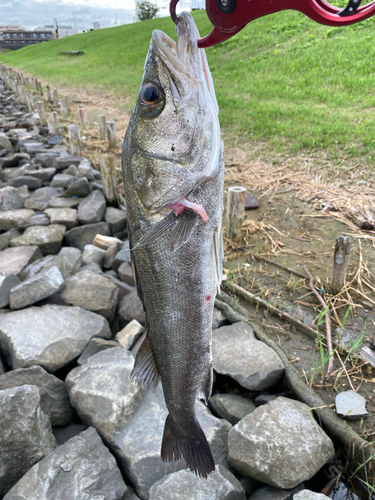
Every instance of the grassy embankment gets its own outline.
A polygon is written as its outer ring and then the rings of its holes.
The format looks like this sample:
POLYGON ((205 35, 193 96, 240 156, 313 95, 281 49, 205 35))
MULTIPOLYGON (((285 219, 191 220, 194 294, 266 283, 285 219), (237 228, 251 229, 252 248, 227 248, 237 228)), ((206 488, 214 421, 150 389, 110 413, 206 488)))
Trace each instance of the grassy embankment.
MULTIPOLYGON (((216 47, 208 49, 207 53, 221 110, 221 122, 227 142, 266 143, 268 151, 291 153, 305 151, 322 150, 333 158, 337 156, 359 158, 362 163, 374 164, 375 126, 375 18, 351 27, 333 28, 320 26, 297 12, 282 12, 252 22, 234 38, 216 47)), ((80 85, 112 90, 131 110, 137 95, 152 29, 161 29, 175 38, 174 24, 168 17, 114 28, 90 32, 0 55, 0 61, 27 71, 51 82, 74 86, 80 85), (84 50, 85 56, 73 58, 60 55, 61 50, 84 50)), ((202 35, 208 33, 211 27, 204 10, 193 14, 202 35)))

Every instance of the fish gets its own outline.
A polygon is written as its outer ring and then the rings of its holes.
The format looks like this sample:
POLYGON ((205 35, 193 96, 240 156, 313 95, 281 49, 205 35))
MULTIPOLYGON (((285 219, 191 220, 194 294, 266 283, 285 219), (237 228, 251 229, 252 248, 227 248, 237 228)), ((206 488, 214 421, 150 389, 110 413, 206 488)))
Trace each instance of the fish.
POLYGON ((138 97, 125 135, 122 158, 124 191, 127 213, 132 265, 138 294, 144 306, 146 321, 144 340, 137 354, 131 377, 145 389, 156 386, 161 379, 166 405, 169 413, 166 419, 161 448, 161 457, 164 462, 184 458, 189 469, 204 478, 216 468, 208 442, 196 416, 196 400, 203 399, 207 405, 211 393, 213 376, 211 347, 214 301, 222 280, 223 245, 222 230, 224 163, 217 102, 212 78, 204 50, 198 48, 197 41, 200 37, 192 16, 185 12, 180 14, 177 24, 177 43, 160 30, 153 31, 138 97))

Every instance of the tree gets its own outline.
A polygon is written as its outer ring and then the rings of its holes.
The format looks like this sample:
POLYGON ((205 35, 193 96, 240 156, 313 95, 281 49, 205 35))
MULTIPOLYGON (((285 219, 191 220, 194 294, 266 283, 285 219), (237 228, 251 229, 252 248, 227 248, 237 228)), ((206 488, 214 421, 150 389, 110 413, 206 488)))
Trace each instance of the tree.
POLYGON ((159 10, 159 8, 153 3, 147 0, 136 0, 136 16, 138 21, 141 21, 154 18, 159 10))

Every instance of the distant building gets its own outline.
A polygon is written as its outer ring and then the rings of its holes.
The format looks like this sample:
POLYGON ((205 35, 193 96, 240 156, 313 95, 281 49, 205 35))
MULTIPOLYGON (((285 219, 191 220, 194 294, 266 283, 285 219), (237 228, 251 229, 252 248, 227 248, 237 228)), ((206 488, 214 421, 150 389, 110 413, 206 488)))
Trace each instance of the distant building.
MULTIPOLYGON (((77 34, 79 30, 74 29, 72 26, 68 25, 58 25, 58 31, 59 37, 60 39, 66 37, 77 34)), ((49 29, 54 32, 54 28, 53 25, 46 25, 45 24, 44 29, 49 29)))
POLYGON ((0 48, 4 49, 16 50, 32 44, 40 43, 48 41, 53 39, 53 35, 52 31, 48 30, 29 31, 22 28, 18 29, 2 30, 2 38, 0 41, 0 48))
POLYGON ((23 30, 23 28, 19 25, 0 25, 0 43, 3 39, 3 32, 6 31, 16 31, 23 30))

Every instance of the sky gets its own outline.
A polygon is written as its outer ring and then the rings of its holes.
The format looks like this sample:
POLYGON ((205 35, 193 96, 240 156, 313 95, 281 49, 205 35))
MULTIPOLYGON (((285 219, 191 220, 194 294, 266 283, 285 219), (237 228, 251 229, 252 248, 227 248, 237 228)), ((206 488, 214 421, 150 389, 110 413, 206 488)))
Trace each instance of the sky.
MULTIPOLYGON (((91 29, 94 21, 98 21, 101 27, 110 27, 135 21, 135 5, 134 0, 79 0, 75 1, 69 0, 0 0, 0 24, 18 24, 27 29, 53 24, 53 18, 57 18, 58 24, 69 24, 78 29, 91 29)), ((191 10, 191 7, 204 7, 204 0, 180 0, 179 4, 180 10, 191 10)), ((169 16, 169 0, 150 0, 157 3, 159 8, 158 17, 169 16)))

